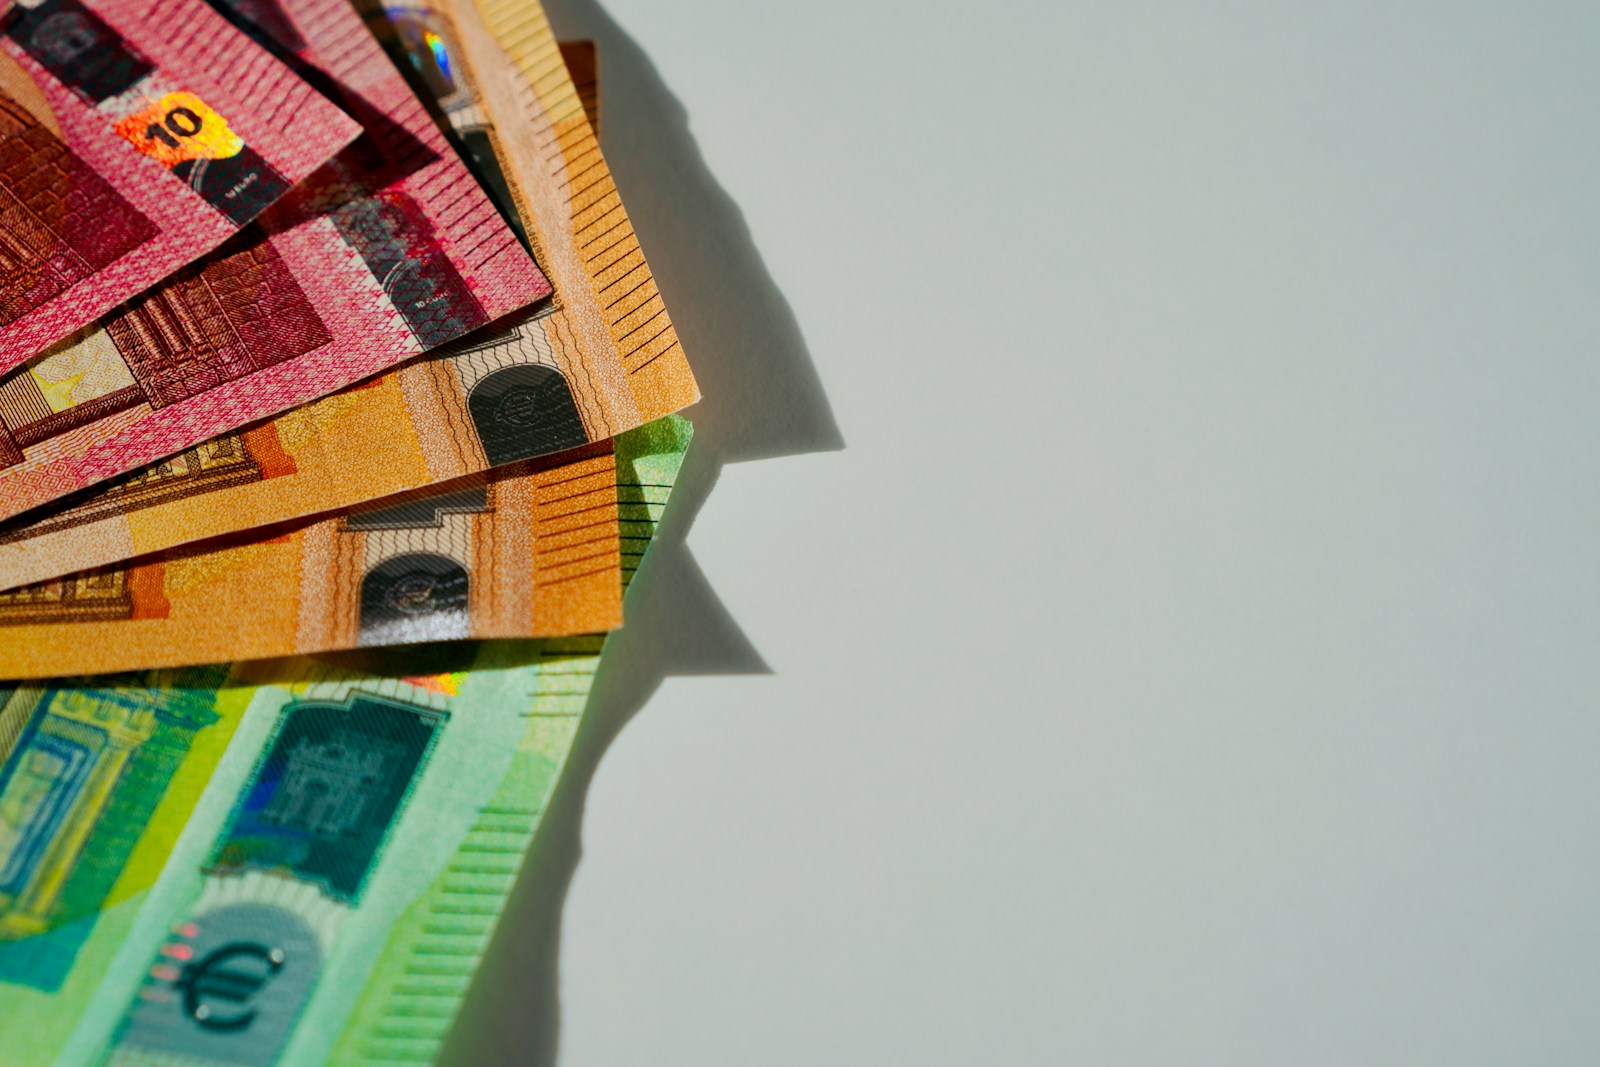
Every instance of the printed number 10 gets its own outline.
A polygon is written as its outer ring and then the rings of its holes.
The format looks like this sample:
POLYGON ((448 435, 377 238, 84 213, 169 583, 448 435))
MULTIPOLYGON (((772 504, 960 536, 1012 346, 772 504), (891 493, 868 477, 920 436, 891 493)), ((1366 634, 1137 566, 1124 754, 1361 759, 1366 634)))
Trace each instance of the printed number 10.
POLYGON ((178 107, 169 112, 161 124, 150 123, 145 132, 148 139, 160 141, 169 147, 175 149, 179 148, 177 137, 190 138, 199 133, 203 122, 196 113, 187 107, 178 107))

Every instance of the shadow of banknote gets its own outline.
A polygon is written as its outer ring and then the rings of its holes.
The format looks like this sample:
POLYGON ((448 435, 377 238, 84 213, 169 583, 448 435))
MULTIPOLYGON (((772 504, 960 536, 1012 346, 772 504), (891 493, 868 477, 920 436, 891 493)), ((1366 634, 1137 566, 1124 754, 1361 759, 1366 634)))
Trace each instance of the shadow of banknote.
POLYGON ((710 586, 686 545, 686 536, 726 463, 844 449, 845 445, 796 319, 761 258, 739 208, 710 173, 688 128, 688 117, 645 53, 594 0, 546 0, 558 38, 593 38, 599 43, 603 142, 607 157, 706 399, 689 411, 696 433, 662 527, 628 598, 626 627, 610 638, 582 728, 497 934, 439 1062, 452 1067, 481 1064, 544 1065, 556 1063, 560 1036, 559 954, 563 907, 581 854, 581 825, 590 783, 606 750, 667 676, 770 673, 770 669, 710 586))

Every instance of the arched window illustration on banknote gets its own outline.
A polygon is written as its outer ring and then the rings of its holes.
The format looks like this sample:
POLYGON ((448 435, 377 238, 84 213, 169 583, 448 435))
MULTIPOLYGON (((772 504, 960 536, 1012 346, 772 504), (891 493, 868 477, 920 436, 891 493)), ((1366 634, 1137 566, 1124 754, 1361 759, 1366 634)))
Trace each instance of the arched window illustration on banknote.
POLYGON ((566 366, 542 324, 549 310, 536 310, 533 316, 502 329, 471 338, 447 349, 446 362, 467 398, 468 418, 489 467, 582 446, 599 437, 610 436, 602 426, 591 432, 571 381, 562 368, 566 366))
POLYGON ((491 466, 579 446, 589 441, 566 379, 555 368, 534 364, 525 364, 494 371, 471 388, 468 399, 470 415, 491 466))
POLYGON ((494 491, 482 482, 435 492, 411 494, 397 503, 355 510, 340 523, 338 557, 358 560, 359 582, 354 575, 341 584, 350 590, 336 596, 354 595, 355 643, 366 646, 470 637, 473 596, 484 591, 473 589, 470 577, 486 521, 494 521, 494 491))
POLYGON ((309 700, 289 704, 279 716, 271 741, 239 795, 203 872, 203 881, 185 918, 174 926, 116 1031, 106 1063, 201 1063, 264 1067, 277 1063, 300 1013, 324 971, 341 927, 350 920, 439 734, 448 721, 447 713, 358 690, 342 700, 309 700))
POLYGON ((375 646, 470 637, 469 576, 467 568, 457 561, 435 553, 411 553, 383 561, 367 573, 362 583, 360 613, 360 645, 375 646))

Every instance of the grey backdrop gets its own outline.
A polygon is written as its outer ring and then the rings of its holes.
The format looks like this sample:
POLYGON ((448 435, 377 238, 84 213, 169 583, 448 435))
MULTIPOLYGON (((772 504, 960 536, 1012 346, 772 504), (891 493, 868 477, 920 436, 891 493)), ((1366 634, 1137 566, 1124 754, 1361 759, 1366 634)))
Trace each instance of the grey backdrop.
POLYGON ((1600 1061, 1600 654, 1597 484, 1600 12, 1592 2, 1100 3, 1032 4, 553 0, 558 30, 601 39, 605 145, 707 397, 677 510, 645 577, 506 927, 448 1051, 453 1064, 724 1065, 1591 1065, 1600 1061))

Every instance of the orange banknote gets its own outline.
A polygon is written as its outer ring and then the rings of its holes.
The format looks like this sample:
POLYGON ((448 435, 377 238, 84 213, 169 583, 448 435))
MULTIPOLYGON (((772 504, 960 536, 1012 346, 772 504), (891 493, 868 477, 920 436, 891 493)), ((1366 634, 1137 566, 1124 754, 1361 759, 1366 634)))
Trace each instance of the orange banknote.
POLYGON ((556 636, 610 630, 622 623, 616 458, 608 441, 572 453, 519 463, 324 519, 276 527, 0 593, 0 678, 17 679, 183 665, 463 638, 556 636))
POLYGON ((685 406, 699 397, 695 382, 603 158, 592 126, 538 3, 430 6, 402 3, 367 16, 437 101, 459 144, 479 149, 475 161, 490 190, 503 189, 502 213, 516 221, 555 290, 551 300, 368 383, 291 411, 245 431, 223 435, 149 467, 0 526, 0 588, 10 588, 245 529, 334 510, 612 436, 685 406))

